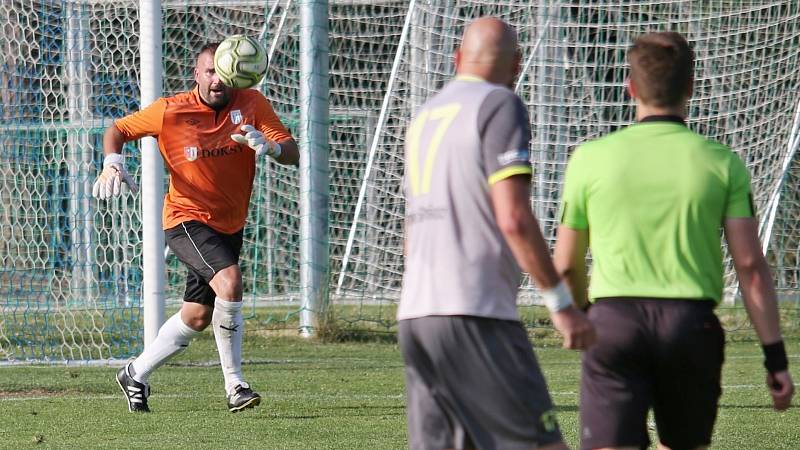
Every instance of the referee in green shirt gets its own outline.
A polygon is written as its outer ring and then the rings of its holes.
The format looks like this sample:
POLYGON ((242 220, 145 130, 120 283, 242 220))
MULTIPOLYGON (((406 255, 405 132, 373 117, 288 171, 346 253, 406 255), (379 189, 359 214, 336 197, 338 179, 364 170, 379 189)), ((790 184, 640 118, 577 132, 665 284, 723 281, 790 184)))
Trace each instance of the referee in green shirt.
POLYGON ((685 124, 686 106, 693 87, 693 53, 685 39, 675 32, 646 34, 637 39, 627 55, 630 66, 628 91, 637 103, 637 123, 604 137, 581 145, 572 155, 566 171, 560 224, 555 252, 556 268, 566 277, 578 305, 594 304, 588 312, 597 332, 597 343, 583 354, 580 407, 582 448, 644 448, 649 445, 646 421, 649 408, 653 408, 661 446, 674 449, 702 448, 710 444, 721 389, 720 381, 725 335, 713 310, 722 297, 723 277, 720 232, 722 228, 739 278, 745 306, 764 349, 768 388, 776 410, 788 409, 794 390, 779 326, 779 316, 772 278, 760 247, 747 170, 742 161, 729 148, 692 132, 685 124), (590 245, 594 264, 587 299, 585 256, 590 245))

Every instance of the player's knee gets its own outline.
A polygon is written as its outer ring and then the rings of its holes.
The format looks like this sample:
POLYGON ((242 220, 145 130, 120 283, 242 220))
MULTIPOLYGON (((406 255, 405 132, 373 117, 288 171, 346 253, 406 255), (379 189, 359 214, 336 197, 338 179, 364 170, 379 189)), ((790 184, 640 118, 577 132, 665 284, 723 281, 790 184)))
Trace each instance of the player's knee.
POLYGON ((218 297, 228 300, 240 299, 242 295, 242 277, 240 269, 238 265, 232 265, 218 272, 211 281, 210 284, 217 296, 218 297))
POLYGON ((193 317, 186 321, 186 325, 196 331, 201 331, 205 329, 211 322, 211 314, 206 315, 193 317))
POLYGON ((198 307, 184 308, 181 313, 181 319, 186 325, 196 331, 203 331, 211 323, 213 312, 212 308, 197 304, 198 307))

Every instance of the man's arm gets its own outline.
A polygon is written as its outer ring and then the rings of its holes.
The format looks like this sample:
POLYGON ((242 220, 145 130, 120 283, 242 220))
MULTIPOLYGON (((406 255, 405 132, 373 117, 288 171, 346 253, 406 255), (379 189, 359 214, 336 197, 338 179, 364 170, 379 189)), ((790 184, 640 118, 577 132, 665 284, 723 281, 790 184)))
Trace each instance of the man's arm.
POLYGON ((299 158, 300 158, 298 146, 296 142, 293 138, 289 138, 278 142, 281 147, 281 152, 280 156, 276 160, 277 162, 284 165, 290 165, 299 166, 299 158))
POLYGON ((550 258, 549 250, 540 229, 539 225, 530 208, 530 185, 528 176, 513 176, 495 183, 491 188, 491 195, 498 227, 506 239, 519 265, 532 276, 536 284, 543 289, 550 289, 556 286, 560 280, 550 258))
POLYGON ((126 141, 125 135, 112 123, 104 132, 103 141, 103 150, 105 156, 113 153, 121 154, 123 146, 126 141))
POLYGON ((163 126, 163 118, 167 105, 166 99, 160 98, 145 108, 115 121, 106 130, 103 137, 103 150, 104 156, 103 169, 93 187, 93 196, 103 199, 108 198, 121 194, 121 183, 126 183, 133 193, 138 192, 138 187, 131 176, 126 172, 122 150, 124 143, 146 136, 156 136, 160 134, 163 126))
MULTIPOLYGON (((551 290, 556 291, 563 288, 550 256, 549 250, 530 206, 530 182, 527 176, 515 175, 492 184, 490 190, 496 221, 519 265, 533 277, 535 283, 546 293, 551 290)), ((570 305, 563 309, 550 313, 556 329, 564 336, 564 348, 585 349, 594 342, 595 336, 593 327, 583 313, 570 305)))
POLYGON ((768 265, 761 251, 757 222, 752 216, 743 218, 729 218, 724 221, 725 237, 734 263, 748 315, 764 348, 768 371, 767 382, 775 409, 784 410, 789 408, 794 391, 793 383, 788 371, 786 357, 780 330, 780 324, 775 289, 768 265))
MULTIPOLYGON (((276 156, 276 151, 266 152, 271 156, 280 164, 298 166, 300 158, 299 148, 296 142, 281 121, 275 112, 269 100, 261 94, 257 94, 254 98, 255 103, 255 127, 260 136, 255 142, 246 142, 246 140, 234 138, 234 140, 242 144, 247 144, 259 154, 264 152, 257 148, 266 141, 274 142, 280 146, 280 150, 276 156)), ((274 144, 269 143, 268 147, 272 147, 274 144)), ((249 138, 251 133, 246 133, 249 138)))
POLYGON ((586 254, 588 247, 588 230, 573 229, 562 225, 558 227, 554 256, 554 264, 557 271, 568 283, 575 303, 577 307, 584 310, 589 306, 587 290, 586 261, 586 254))
POLYGON ((138 186, 125 168, 124 161, 122 154, 122 148, 124 144, 128 139, 117 127, 114 123, 106 129, 103 138, 103 150, 104 156, 103 165, 103 169, 93 185, 92 194, 95 198, 106 199, 119 195, 121 192, 121 186, 124 182, 134 194, 138 192, 138 186))

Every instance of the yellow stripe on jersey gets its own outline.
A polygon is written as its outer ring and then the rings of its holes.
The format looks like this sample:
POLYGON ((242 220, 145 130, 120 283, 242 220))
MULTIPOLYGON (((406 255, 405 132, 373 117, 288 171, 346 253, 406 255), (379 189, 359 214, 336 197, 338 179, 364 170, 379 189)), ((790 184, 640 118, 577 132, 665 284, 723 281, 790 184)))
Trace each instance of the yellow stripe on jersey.
POLYGON ((533 172, 532 168, 528 166, 523 166, 512 166, 506 167, 495 172, 488 177, 488 182, 490 186, 500 181, 515 175, 526 174, 531 175, 533 172))
POLYGON ((474 82, 487 82, 484 79, 477 76, 471 75, 459 75, 454 78, 459 81, 474 82))

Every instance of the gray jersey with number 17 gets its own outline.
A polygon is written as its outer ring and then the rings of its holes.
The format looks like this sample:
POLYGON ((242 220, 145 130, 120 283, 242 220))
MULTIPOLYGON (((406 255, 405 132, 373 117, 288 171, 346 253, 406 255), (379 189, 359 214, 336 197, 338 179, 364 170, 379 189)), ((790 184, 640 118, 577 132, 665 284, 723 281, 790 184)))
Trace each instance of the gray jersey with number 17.
POLYGON ((404 190, 406 198, 406 259, 402 293, 398 316, 400 320, 435 315, 465 315, 518 321, 516 301, 521 275, 521 271, 496 223, 489 191, 492 184, 514 175, 530 176, 530 126, 527 112, 519 98, 506 87, 489 83, 474 77, 456 77, 422 107, 410 125, 406 137, 404 190))

